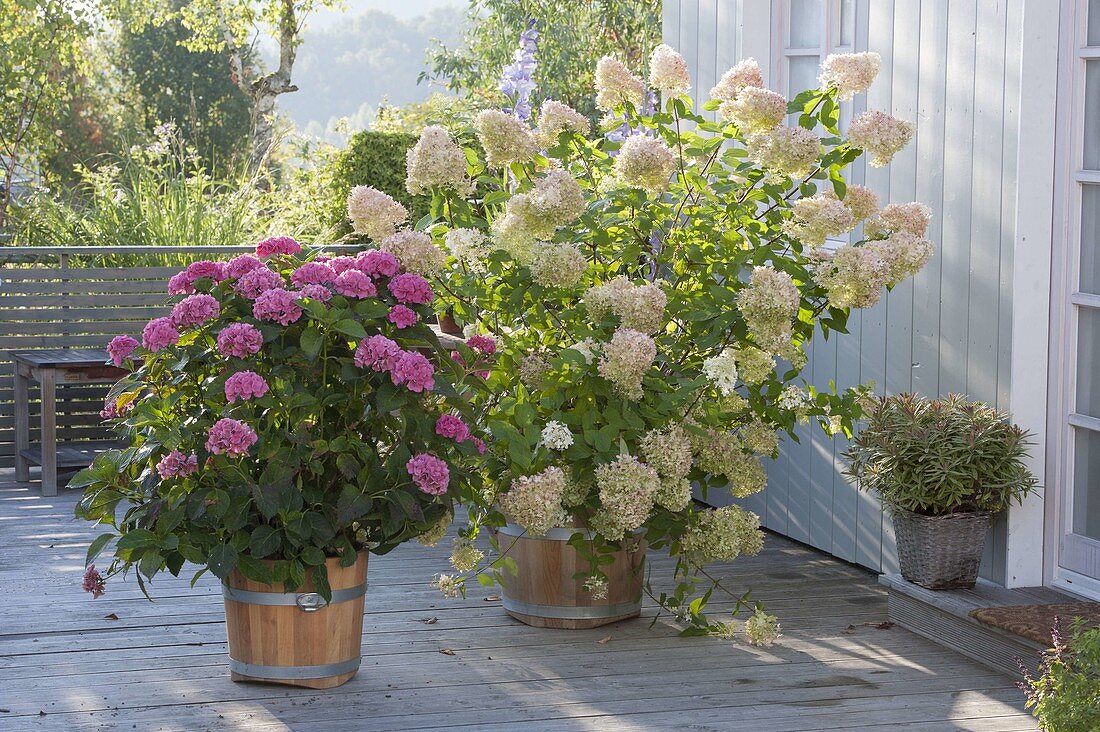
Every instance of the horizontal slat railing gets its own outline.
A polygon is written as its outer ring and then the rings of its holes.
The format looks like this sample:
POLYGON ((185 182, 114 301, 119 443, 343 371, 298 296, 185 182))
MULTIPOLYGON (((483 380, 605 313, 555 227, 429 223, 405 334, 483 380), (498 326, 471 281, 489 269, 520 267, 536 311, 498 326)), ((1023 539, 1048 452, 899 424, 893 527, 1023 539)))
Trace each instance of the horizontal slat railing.
MULTIPOLYGON (((254 251, 252 246, 225 246, 191 247, 114 247, 107 249, 84 247, 0 247, 0 467, 12 466, 14 453, 14 386, 9 352, 45 348, 103 348, 115 334, 139 335, 146 321, 168 313, 167 279, 192 261, 227 258, 254 251)), ((98 418, 107 385, 59 385, 57 391, 57 440, 67 442, 110 437, 98 418)), ((36 442, 40 416, 39 397, 36 386, 32 386, 30 412, 32 442, 36 442)), ((334 254, 358 251, 359 247, 333 246, 324 248, 334 254)))

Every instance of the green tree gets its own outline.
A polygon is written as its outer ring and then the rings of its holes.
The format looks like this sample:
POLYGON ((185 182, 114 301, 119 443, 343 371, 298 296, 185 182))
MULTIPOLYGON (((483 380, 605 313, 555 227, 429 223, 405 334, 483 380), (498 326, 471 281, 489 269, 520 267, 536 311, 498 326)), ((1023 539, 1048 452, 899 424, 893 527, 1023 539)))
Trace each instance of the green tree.
POLYGON ((541 97, 559 100, 591 116, 597 114, 592 99, 593 75, 597 60, 604 55, 613 55, 632 68, 641 68, 661 37, 661 4, 652 0, 593 0, 586 2, 571 0, 470 0, 468 13, 469 25, 459 49, 438 44, 429 51, 429 71, 421 77, 442 82, 451 90, 469 93, 494 101, 499 95, 498 86, 502 68, 512 60, 518 37, 532 18, 536 20, 539 33, 538 67, 534 78, 541 97))

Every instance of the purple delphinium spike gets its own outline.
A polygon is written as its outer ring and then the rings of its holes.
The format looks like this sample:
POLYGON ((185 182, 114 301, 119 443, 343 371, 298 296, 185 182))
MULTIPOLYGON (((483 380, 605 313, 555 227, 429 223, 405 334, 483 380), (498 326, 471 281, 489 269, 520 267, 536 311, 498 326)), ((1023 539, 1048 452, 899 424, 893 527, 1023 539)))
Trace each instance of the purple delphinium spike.
MULTIPOLYGON (((653 132, 642 125, 632 126, 624 114, 614 118, 623 120, 621 124, 605 133, 604 138, 611 142, 621 143, 630 137, 642 134, 653 136, 653 132)), ((658 97, 654 91, 647 89, 644 105, 639 111, 642 116, 653 116, 657 110, 658 97)), ((613 157, 618 153, 612 150, 609 154, 613 157)))
POLYGON ((527 121, 531 118, 532 110, 530 100, 531 94, 536 87, 532 77, 537 65, 535 55, 537 51, 539 34, 535 26, 537 21, 533 18, 528 21, 526 29, 521 33, 519 46, 515 52, 513 62, 503 69, 499 87, 501 92, 513 102, 512 108, 505 108, 505 111, 511 112, 520 120, 527 121))

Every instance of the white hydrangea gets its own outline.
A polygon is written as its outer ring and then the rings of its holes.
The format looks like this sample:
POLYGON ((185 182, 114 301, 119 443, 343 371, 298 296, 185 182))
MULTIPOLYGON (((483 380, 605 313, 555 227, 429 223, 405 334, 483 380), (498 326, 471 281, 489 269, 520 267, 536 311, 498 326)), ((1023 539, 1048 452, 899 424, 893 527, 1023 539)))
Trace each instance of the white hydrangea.
POLYGON ((908 203, 893 203, 886 206, 878 216, 866 222, 864 230, 868 238, 884 238, 893 233, 907 233, 917 236, 924 236, 931 222, 932 212, 931 208, 922 203, 916 202, 908 203))
POLYGON ((354 186, 349 193, 347 201, 348 214, 354 231, 358 233, 364 233, 376 242, 394 233, 397 226, 405 222, 408 215, 406 208, 386 193, 370 186, 354 186))
POLYGON ((741 61, 724 73, 717 85, 710 90, 710 98, 728 102, 734 100, 743 89, 750 87, 764 87, 760 66, 753 57, 741 61))
POLYGON ((924 237, 904 231, 893 233, 889 238, 872 242, 866 245, 874 251, 889 269, 889 281, 894 284, 918 273, 930 260, 934 251, 932 243, 924 237))
POLYGON ((674 49, 666 44, 660 44, 654 50, 651 56, 649 82, 652 87, 666 94, 672 95, 685 93, 692 87, 687 63, 683 56, 674 49))
POLYGON ((781 126, 769 131, 750 135, 746 141, 746 150, 749 158, 769 172, 773 178, 786 176, 801 177, 809 173, 817 162, 820 151, 820 141, 814 132, 798 126, 781 126))
POLYGON ((475 273, 486 273, 485 259, 489 253, 489 248, 486 237, 481 231, 471 228, 458 228, 447 231, 444 237, 444 243, 453 256, 469 270, 475 273))
POLYGON ((870 189, 865 186, 856 184, 848 187, 844 197, 843 202, 856 220, 860 221, 871 218, 878 210, 879 201, 877 195, 870 189))
POLYGON ((831 236, 838 236, 852 229, 856 222, 852 213, 830 190, 799 199, 794 203, 791 218, 784 222, 782 228, 787 235, 813 248, 820 246, 831 236))
POLYGON ((561 451, 568 449, 574 442, 574 438, 568 427, 563 423, 559 421, 548 421, 541 433, 540 444, 552 450, 561 451))
POLYGON ((778 406, 782 409, 797 412, 805 408, 809 401, 809 397, 805 390, 798 386, 793 384, 789 384, 783 390, 780 395, 778 402, 778 406))
POLYGON ((435 187, 452 190, 461 195, 465 195, 472 191, 472 184, 467 175, 467 164, 465 154, 449 133, 440 126, 429 125, 422 130, 417 143, 406 154, 407 170, 406 188, 412 195, 423 193, 435 187))
POLYGON ((530 265, 532 276, 537 283, 546 287, 571 288, 578 285, 587 267, 588 262, 583 252, 575 245, 568 242, 541 244, 535 246, 532 261, 530 265))
POLYGON ((553 147, 557 142, 562 132, 568 130, 580 135, 587 135, 591 129, 591 124, 588 118, 564 103, 554 100, 545 100, 540 108, 536 138, 539 144, 544 148, 553 147))
POLYGON ((446 253, 435 244, 430 236, 422 232, 410 230, 403 230, 389 236, 381 241, 380 248, 394 255, 407 271, 422 275, 434 275, 442 271, 446 261, 446 253))
POLYGON ((750 333, 761 348, 774 353, 780 353, 789 347, 792 339, 792 319, 797 315, 800 302, 800 291, 790 275, 767 266, 758 266, 753 269, 748 285, 738 293, 737 303, 750 333))
POLYGON ((738 377, 736 354, 733 349, 725 348, 720 354, 705 359, 702 368, 703 373, 716 387, 722 394, 726 395, 734 393, 738 377))
POLYGON ((612 112, 625 103, 629 103, 637 109, 642 107, 645 101, 646 89, 644 81, 634 75, 618 60, 609 56, 604 56, 598 61, 595 74, 596 106, 603 111, 612 112))
POLYGON ((779 126, 787 114, 787 100, 781 95, 768 89, 753 87, 745 87, 733 100, 723 102, 719 108, 720 115, 737 126, 741 131, 747 134, 769 131, 779 126))
POLYGON ((586 338, 570 346, 568 350, 574 350, 580 353, 584 357, 586 364, 591 364, 599 357, 601 350, 599 342, 591 338, 586 338))
POLYGON ((833 306, 842 308, 851 307, 861 308, 874 306, 881 297, 882 288, 890 282, 890 268, 872 247, 844 245, 831 254, 820 250, 816 255, 816 261, 812 266, 814 278, 826 289, 828 301, 833 306))
POLYGON ((672 151, 662 140, 644 135, 634 135, 624 141, 615 159, 613 168, 616 181, 625 186, 643 189, 651 193, 658 194, 668 190, 669 180, 677 166, 676 158, 672 151))
POLYGON ((528 127, 515 116, 496 109, 487 109, 479 112, 474 121, 474 127, 478 138, 486 154, 486 162, 491 167, 498 168, 507 166, 513 163, 527 163, 537 154, 538 146, 528 127))
POLYGON ((862 92, 869 88, 879 72, 881 65, 881 58, 878 53, 870 52, 857 53, 829 54, 822 65, 821 73, 818 79, 821 89, 836 87, 838 91, 838 100, 843 101, 851 100, 855 94, 862 92))
POLYGON ((871 110, 857 115, 851 122, 848 129, 848 141, 854 147, 861 149, 871 156, 870 164, 874 167, 882 167, 888 164, 896 154, 908 144, 914 134, 915 126, 910 122, 898 119, 881 111, 871 110))

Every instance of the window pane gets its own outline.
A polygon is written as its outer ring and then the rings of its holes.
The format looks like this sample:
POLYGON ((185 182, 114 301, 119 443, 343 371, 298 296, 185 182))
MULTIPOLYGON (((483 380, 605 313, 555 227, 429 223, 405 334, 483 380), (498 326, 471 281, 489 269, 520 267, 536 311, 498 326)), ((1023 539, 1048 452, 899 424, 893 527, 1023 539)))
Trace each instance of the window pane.
POLYGON ((1100 0, 1089 0, 1088 9, 1087 32, 1087 44, 1090 46, 1100 46, 1100 0))
POLYGON ((1100 294, 1100 186, 1084 184, 1082 189, 1081 226, 1081 261, 1079 290, 1085 293, 1100 294))
POLYGON ((1073 533, 1094 539, 1100 540, 1100 433, 1078 428, 1074 430, 1075 434, 1074 477, 1072 514, 1073 533))
POLYGON ((822 5, 823 0, 791 0, 791 6, 790 48, 816 48, 821 46, 820 36, 822 5))
MULTIPOLYGON (((839 44, 842 46, 853 46, 854 42, 855 20, 855 15, 854 0, 841 0, 840 7, 840 40, 839 44)), ((1100 0, 1094 0, 1092 1, 1100 3, 1100 0)))
POLYGON ((793 98, 799 93, 808 89, 817 88, 818 84, 817 79, 819 72, 820 59, 816 56, 794 56, 789 58, 789 77, 788 98, 793 98))
POLYGON ((1084 105, 1084 146, 1083 157, 1085 169, 1094 170, 1100 170, 1100 58, 1086 61, 1084 105))
POLYGON ((1100 418, 1100 310, 1086 307, 1079 307, 1077 360, 1076 409, 1078 413, 1100 418))

